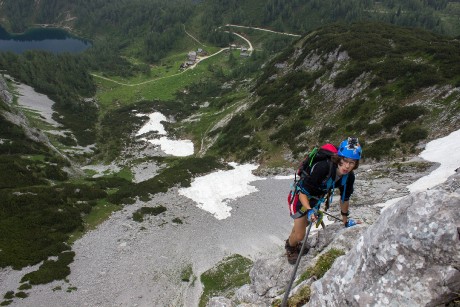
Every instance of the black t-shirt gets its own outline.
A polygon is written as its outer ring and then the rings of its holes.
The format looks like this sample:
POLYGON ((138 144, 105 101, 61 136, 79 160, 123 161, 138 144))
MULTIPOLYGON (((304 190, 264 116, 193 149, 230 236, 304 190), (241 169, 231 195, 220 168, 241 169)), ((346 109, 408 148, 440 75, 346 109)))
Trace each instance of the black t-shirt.
POLYGON ((336 176, 337 166, 338 165, 326 160, 314 164, 310 175, 305 177, 300 183, 301 192, 311 197, 311 196, 319 198, 323 197, 327 192, 328 188, 339 188, 342 201, 348 201, 353 191, 353 187, 355 179, 353 171, 348 174, 345 183, 341 178, 336 181, 334 180, 336 176), (330 168, 332 163, 332 169, 330 168))

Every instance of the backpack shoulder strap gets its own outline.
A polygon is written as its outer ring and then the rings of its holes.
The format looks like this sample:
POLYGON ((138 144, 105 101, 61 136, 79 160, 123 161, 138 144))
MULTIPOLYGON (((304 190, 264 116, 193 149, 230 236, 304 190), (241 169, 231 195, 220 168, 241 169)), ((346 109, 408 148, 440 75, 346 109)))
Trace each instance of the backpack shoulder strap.
POLYGON ((346 175, 342 176, 341 183, 345 188, 346 186, 347 181, 348 177, 348 174, 344 174, 346 175))
POLYGON ((341 180, 341 183, 344 188, 343 189, 343 193, 341 197, 342 202, 344 201, 345 197, 346 190, 347 186, 346 186, 347 184, 348 174, 347 174, 343 176, 341 180))
MULTIPOLYGON (((334 166, 333 162, 329 159, 325 160, 327 161, 329 168, 327 176, 325 178, 326 181, 330 181, 328 180, 331 179, 331 177, 335 177, 334 166)), ((334 178, 332 178, 332 181, 334 181, 334 178)))

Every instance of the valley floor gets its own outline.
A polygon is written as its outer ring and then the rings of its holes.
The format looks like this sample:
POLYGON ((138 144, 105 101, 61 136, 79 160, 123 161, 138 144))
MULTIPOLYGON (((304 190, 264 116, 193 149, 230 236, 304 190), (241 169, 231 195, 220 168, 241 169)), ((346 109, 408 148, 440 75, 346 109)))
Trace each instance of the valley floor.
MULTIPOLYGON (((260 191, 238 199, 230 203, 232 215, 228 219, 219 220, 209 213, 196 207, 194 202, 172 190, 165 194, 156 195, 152 200, 146 203, 139 202, 113 214, 111 218, 76 242, 73 247, 76 257, 70 268, 72 272, 68 279, 68 283, 61 281, 45 285, 35 286, 29 291, 29 297, 22 300, 16 299, 12 306, 164 306, 197 306, 201 290, 199 276, 226 256, 237 253, 255 259, 258 254, 271 253, 280 253, 291 227, 291 221, 287 210, 285 196, 291 180, 278 180, 270 179, 253 182, 260 191), (149 218, 140 223, 131 220, 132 213, 140 207, 162 205, 168 208, 164 215, 149 218), (193 274, 199 278, 194 282, 187 283, 181 281, 180 272, 188 266, 192 264, 193 274), (182 220, 184 224, 176 224, 171 222, 176 216, 182 220)), ((17 290, 18 284, 13 278, 8 278, 10 284, 1 286, 17 290)))

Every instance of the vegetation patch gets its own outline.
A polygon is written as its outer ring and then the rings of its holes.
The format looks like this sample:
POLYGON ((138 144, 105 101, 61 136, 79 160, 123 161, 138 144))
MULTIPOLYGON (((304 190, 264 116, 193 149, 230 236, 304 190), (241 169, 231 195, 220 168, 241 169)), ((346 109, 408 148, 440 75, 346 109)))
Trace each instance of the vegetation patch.
POLYGON ((82 218, 83 225, 70 234, 67 243, 71 244, 83 236, 83 234, 90 230, 94 229, 108 218, 113 212, 121 209, 121 205, 115 205, 110 203, 105 199, 101 199, 96 201, 92 201, 91 210, 88 214, 84 215, 82 218))
POLYGON ((66 292, 70 293, 71 292, 78 290, 78 288, 74 286, 71 286, 67 288, 66 292))
POLYGON ((28 297, 28 294, 22 291, 18 292, 15 294, 16 297, 24 299, 24 298, 28 297))
MULTIPOLYGON (((311 291, 310 286, 305 286, 300 289, 295 295, 293 295, 288 299, 287 304, 288 307, 300 307, 305 305, 310 299, 311 291)), ((273 307, 277 307, 281 306, 282 300, 280 299, 276 299, 272 304, 273 307)))
POLYGON ((345 252, 341 250, 335 249, 331 249, 320 256, 318 260, 314 266, 307 269, 300 277, 297 282, 298 284, 305 280, 306 280, 312 277, 319 279, 324 276, 325 273, 329 270, 336 259, 341 256, 345 254, 345 252))
POLYGON ((376 135, 383 131, 383 125, 378 123, 374 123, 367 126, 366 132, 371 136, 372 136, 376 135))
POLYGON ((189 282, 191 281, 193 276, 193 271, 192 266, 193 265, 189 264, 182 270, 181 275, 181 280, 184 282, 189 282))
POLYGON ((155 216, 160 214, 166 211, 167 210, 165 206, 159 205, 161 206, 151 207, 142 207, 134 212, 132 216, 133 220, 138 222, 142 222, 144 220, 144 216, 147 215, 153 215, 155 216))
POLYGON ((97 199, 104 198, 107 194, 102 190, 92 186, 81 184, 60 184, 53 186, 34 186, 25 188, 7 189, 0 189, 0 198, 2 202, 2 209, 0 213, 0 232, 6 235, 0 237, 0 247, 2 254, 0 261, 0 267, 12 266, 16 270, 28 265, 33 265, 45 260, 52 255, 57 255, 70 247, 64 243, 72 232, 82 227, 82 215, 89 213, 95 203, 90 201, 97 199))
POLYGON ((396 140, 395 138, 382 138, 372 143, 367 146, 364 153, 366 158, 373 158, 378 160, 385 156, 388 156, 389 152, 392 150, 396 140))
POLYGON ((412 106, 398 107, 394 109, 383 118, 382 124, 387 131, 390 131, 394 127, 404 122, 409 121, 409 122, 413 121, 428 111, 422 106, 412 106))
POLYGON ((21 285, 20 285, 18 289, 19 290, 27 290, 32 288, 32 287, 29 283, 25 283, 21 285))
POLYGON ((426 139, 428 136, 428 132, 427 130, 423 128, 418 126, 412 127, 408 126, 403 129, 400 138, 402 143, 417 143, 418 141, 426 139))
POLYGON ((45 260, 38 270, 27 274, 21 279, 21 283, 27 281, 32 285, 45 284, 55 280, 61 280, 67 277, 70 273, 69 264, 73 261, 75 254, 73 251, 60 253, 56 261, 52 260, 45 260))
POLYGON ((204 288, 200 299, 199 306, 202 307, 206 306, 209 299, 214 296, 220 296, 231 297, 236 289, 246 284, 250 283, 249 271, 252 266, 253 262, 249 259, 237 254, 225 258, 221 261, 213 268, 203 273, 200 278, 204 288))
POLYGON ((4 298, 6 299, 10 299, 14 298, 14 293, 15 295, 14 291, 8 291, 4 294, 4 298))

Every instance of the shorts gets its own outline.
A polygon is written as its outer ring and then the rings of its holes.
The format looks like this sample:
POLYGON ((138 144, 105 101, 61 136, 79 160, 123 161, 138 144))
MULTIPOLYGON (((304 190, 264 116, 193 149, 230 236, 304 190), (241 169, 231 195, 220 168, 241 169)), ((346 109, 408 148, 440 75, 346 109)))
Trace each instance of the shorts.
MULTIPOLYGON (((302 208, 302 204, 299 199, 299 193, 296 193, 294 196, 290 195, 288 197, 288 204, 291 218, 296 219, 300 218, 306 215, 307 215, 307 211, 303 211, 302 208)), ((317 205, 318 201, 318 200, 309 198, 309 202, 312 209, 313 208, 317 205)))

